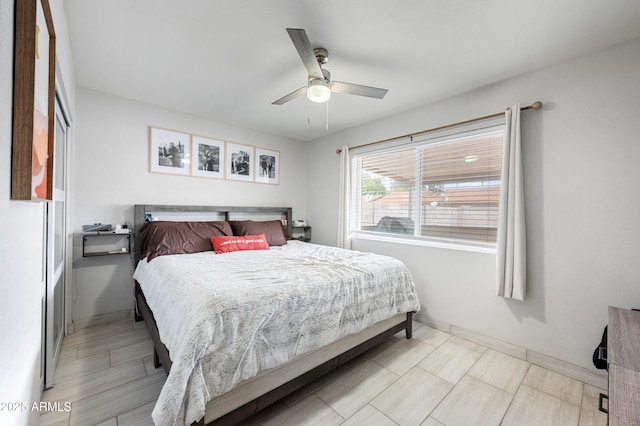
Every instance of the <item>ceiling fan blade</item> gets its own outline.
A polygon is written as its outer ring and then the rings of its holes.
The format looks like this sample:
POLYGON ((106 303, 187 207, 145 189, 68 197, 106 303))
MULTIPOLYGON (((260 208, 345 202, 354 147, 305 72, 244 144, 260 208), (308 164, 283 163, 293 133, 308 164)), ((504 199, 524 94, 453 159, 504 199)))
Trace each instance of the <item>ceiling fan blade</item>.
POLYGON ((380 99, 384 98, 389 89, 384 89, 356 84, 337 81, 331 81, 331 90, 332 92, 356 95, 380 99))
POLYGON ((304 29, 296 29, 288 28, 286 29, 308 73, 310 77, 323 79, 324 77, 321 69, 309 40, 304 29))
POLYGON ((304 86, 292 92, 273 102, 271 103, 274 105, 281 105, 294 99, 305 94, 308 87, 304 86))

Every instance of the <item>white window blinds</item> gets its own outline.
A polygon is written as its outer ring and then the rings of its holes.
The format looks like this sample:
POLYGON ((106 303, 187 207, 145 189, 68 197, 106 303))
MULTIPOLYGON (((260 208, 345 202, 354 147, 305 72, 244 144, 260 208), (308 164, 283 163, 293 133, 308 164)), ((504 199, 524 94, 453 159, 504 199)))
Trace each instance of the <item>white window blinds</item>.
POLYGON ((502 156, 503 124, 435 138, 428 135, 405 144, 352 154, 351 181, 350 231, 355 235, 360 234, 387 236, 391 234, 400 238, 424 239, 495 247, 498 222, 502 156))

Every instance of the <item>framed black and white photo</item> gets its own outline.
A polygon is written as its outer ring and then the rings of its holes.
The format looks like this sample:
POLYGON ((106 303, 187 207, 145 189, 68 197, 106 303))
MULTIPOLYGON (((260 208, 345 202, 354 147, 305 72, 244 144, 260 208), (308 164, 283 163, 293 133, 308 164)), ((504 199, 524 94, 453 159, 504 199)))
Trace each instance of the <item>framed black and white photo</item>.
POLYGON ((190 134, 169 130, 151 127, 150 136, 150 171, 158 173, 167 173, 181 175, 189 175, 191 155, 190 148, 190 134))
POLYGON ((226 178, 231 180, 250 181, 254 181, 254 165, 253 160, 254 152, 254 148, 250 146, 232 143, 226 143, 226 163, 225 167, 226 171, 226 178))
POLYGON ((192 135, 192 150, 194 157, 194 161, 192 161, 191 172, 192 176, 215 178, 224 178, 225 146, 225 142, 200 136, 192 135))
POLYGON ((279 184, 279 178, 280 164, 279 153, 278 151, 268 150, 261 148, 255 148, 255 171, 256 175, 255 180, 256 182, 273 184, 279 184))

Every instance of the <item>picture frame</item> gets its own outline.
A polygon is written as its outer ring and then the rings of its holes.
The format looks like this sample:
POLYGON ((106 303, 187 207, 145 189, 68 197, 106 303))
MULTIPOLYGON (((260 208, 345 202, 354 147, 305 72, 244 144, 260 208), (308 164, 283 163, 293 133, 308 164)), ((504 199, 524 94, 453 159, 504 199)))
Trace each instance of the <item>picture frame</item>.
POLYGON ((159 173, 165 173, 179 175, 190 175, 191 151, 191 135, 187 133, 154 127, 150 127, 150 172, 159 173))
POLYGON ((193 160, 191 163, 191 176, 223 179, 225 172, 225 142, 201 136, 192 135, 192 146, 193 160))
POLYGON ((251 182, 254 180, 254 147, 240 144, 227 142, 226 147, 226 163, 225 167, 226 175, 226 179, 251 182))
POLYGON ((52 200, 53 191, 55 94, 55 71, 56 39, 51 12, 48 0, 26 0, 15 2, 15 8, 13 122, 11 185, 11 200, 52 200))
POLYGON ((255 182, 271 184, 279 184, 280 162, 280 155, 279 151, 269 150, 256 147, 255 150, 255 164, 254 168, 255 172, 255 182))

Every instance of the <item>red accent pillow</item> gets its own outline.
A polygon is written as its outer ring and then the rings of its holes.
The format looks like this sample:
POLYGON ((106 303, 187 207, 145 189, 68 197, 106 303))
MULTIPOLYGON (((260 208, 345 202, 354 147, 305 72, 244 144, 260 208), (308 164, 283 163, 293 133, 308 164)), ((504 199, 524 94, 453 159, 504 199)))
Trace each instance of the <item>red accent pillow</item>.
POLYGON ((244 250, 269 250, 269 245, 264 234, 258 235, 234 236, 212 236, 210 239, 215 252, 217 254, 225 253, 244 250))

